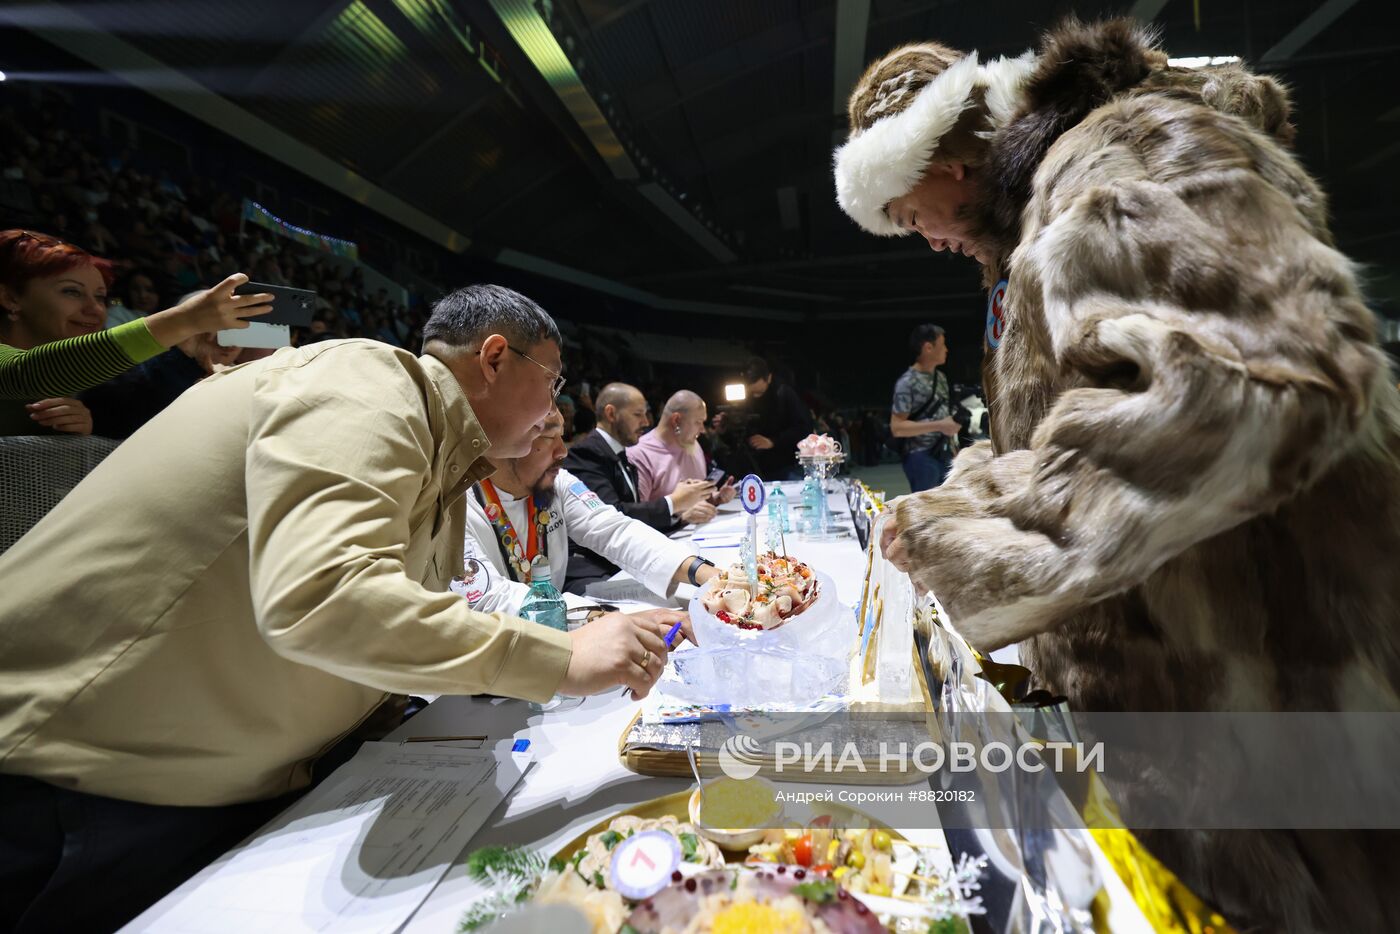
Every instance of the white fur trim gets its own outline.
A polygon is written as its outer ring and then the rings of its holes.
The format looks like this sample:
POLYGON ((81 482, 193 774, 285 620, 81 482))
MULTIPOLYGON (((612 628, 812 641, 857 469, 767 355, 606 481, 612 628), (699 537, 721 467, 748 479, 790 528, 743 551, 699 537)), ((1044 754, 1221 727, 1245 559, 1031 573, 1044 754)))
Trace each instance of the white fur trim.
POLYGON ((999 58, 986 64, 981 70, 986 91, 985 99, 993 126, 999 128, 1007 124, 1020 107, 1023 87, 1038 63, 1034 51, 1028 51, 1017 58, 999 58))
POLYGON ((910 232, 897 227, 883 212, 889 202, 909 192, 922 176, 942 136, 951 129, 971 103, 972 91, 979 85, 987 88, 986 101, 995 126, 1005 124, 1019 107, 1020 91, 1036 63, 1032 51, 1014 59, 1000 58, 980 67, 976 51, 954 63, 924 87, 905 110, 880 120, 854 136, 835 151, 834 166, 838 205, 866 231, 883 236, 901 236, 910 232))

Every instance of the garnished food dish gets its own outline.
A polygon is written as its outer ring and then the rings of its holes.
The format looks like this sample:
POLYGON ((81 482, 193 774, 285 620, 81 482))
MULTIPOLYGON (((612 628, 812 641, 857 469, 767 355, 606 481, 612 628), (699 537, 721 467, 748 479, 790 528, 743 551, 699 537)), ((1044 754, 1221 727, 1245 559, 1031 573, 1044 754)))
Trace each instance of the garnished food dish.
POLYGON ((636 934, 699 934, 703 932, 749 932, 769 934, 882 934, 888 930, 873 910, 832 883, 798 868, 779 867, 750 872, 731 870, 712 871, 672 880, 672 884, 637 905, 625 922, 636 934))
MULTIPOLYGON (((949 867, 946 846, 929 844, 916 845, 894 832, 878 828, 840 829, 827 826, 834 818, 846 823, 866 823, 866 817, 848 809, 811 813, 805 829, 769 830, 746 852, 731 853, 732 862, 692 824, 681 819, 689 795, 682 793, 639 806, 641 814, 624 814, 595 827, 550 858, 522 848, 487 847, 470 855, 465 871, 490 890, 468 906, 459 930, 471 933, 531 903, 569 906, 585 916, 595 934, 770 934, 775 931, 805 934, 967 934, 964 916, 984 910, 975 893, 986 858, 949 867), (637 851, 666 852, 674 840, 670 859, 649 866, 644 885, 624 868, 637 865, 637 851)), ((720 786, 718 798, 706 804, 730 823, 753 823, 765 815, 747 797, 720 786)))
POLYGON ((722 622, 742 629, 771 630, 782 626, 816 602, 821 586, 811 567, 790 557, 769 552, 757 558, 757 581, 751 586, 745 568, 740 564, 731 565, 710 581, 700 597, 704 608, 722 622))
POLYGON ((850 892, 889 897, 901 890, 916 859, 913 849, 903 845, 898 852, 888 831, 877 829, 853 829, 839 830, 815 827, 807 830, 770 830, 765 832, 763 840, 750 847, 748 863, 772 863, 809 869, 821 877, 828 877, 850 892), (897 879, 896 858, 909 865, 900 866, 904 871, 897 879))
POLYGON ((717 845, 699 834, 695 826, 668 815, 653 819, 646 819, 631 815, 623 815, 611 821, 604 831, 589 836, 584 846, 575 852, 570 860, 573 870, 583 881, 600 889, 609 887, 608 871, 613 849, 623 840, 638 833, 661 829, 676 838, 680 845, 683 863, 702 868, 716 868, 724 865, 725 859, 717 845))

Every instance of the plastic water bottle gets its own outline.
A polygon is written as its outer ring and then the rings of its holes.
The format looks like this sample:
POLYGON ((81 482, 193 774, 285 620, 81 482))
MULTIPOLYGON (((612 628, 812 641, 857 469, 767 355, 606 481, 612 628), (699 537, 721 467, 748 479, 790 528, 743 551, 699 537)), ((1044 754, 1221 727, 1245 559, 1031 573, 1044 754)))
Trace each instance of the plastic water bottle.
POLYGON ((550 565, 544 556, 534 558, 532 563, 529 590, 520 610, 520 617, 564 632, 568 631, 565 602, 553 583, 550 565))
MULTIPOLYGON (((566 603, 552 582, 551 568, 546 558, 540 556, 532 561, 529 590, 518 614, 524 619, 545 625, 562 632, 567 632, 566 603)), ((561 713, 581 705, 584 698, 557 694, 544 704, 531 703, 531 708, 534 713, 557 712, 561 713)))
POLYGON ((824 493, 820 484, 813 473, 809 471, 804 481, 801 493, 801 498, 804 512, 801 524, 804 532, 809 535, 819 535, 823 532, 822 517, 821 513, 824 503, 824 493))

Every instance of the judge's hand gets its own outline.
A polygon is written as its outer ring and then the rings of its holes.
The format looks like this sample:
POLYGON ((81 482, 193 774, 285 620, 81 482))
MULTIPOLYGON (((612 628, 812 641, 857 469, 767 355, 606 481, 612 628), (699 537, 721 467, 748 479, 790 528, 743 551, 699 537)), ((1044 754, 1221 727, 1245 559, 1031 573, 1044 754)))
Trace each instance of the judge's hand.
POLYGON ((709 521, 714 518, 717 512, 716 507, 710 503, 702 500, 680 514, 679 518, 686 523, 701 524, 709 521))
POLYGON ((84 403, 74 398, 50 398, 26 405, 31 418, 38 424, 55 431, 79 435, 91 435, 93 428, 92 413, 84 403))
POLYGON ((677 516, 682 516, 695 505, 705 500, 713 490, 713 484, 706 480, 681 480, 670 494, 673 510, 677 516))
POLYGON ((733 476, 728 476, 724 484, 716 489, 710 496, 710 502, 716 505, 721 505, 732 501, 737 494, 735 483, 733 476))
POLYGON ((751 436, 748 440, 751 447, 756 450, 771 450, 774 446, 773 441, 765 436, 757 434, 751 436))
POLYGON ((677 620, 689 621, 687 614, 671 610, 653 610, 634 614, 608 613, 569 634, 572 644, 572 653, 565 676, 557 688, 558 693, 574 696, 583 696, 601 693, 620 685, 628 687, 638 699, 646 696, 664 669, 668 654, 663 638, 677 620))

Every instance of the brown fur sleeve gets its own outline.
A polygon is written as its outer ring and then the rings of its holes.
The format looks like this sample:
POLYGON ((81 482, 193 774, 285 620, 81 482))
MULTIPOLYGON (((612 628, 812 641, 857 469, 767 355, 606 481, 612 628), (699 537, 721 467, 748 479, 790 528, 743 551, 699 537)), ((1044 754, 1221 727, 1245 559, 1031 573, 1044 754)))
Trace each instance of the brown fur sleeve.
POLYGON ((1033 419, 1010 434, 1029 446, 993 457, 980 448, 959 459, 944 487, 900 501, 896 515, 916 581, 937 592, 961 633, 980 648, 995 648, 1049 628, 1070 612, 1134 586, 1182 550, 1279 505, 1314 481, 1352 444, 1370 416, 1371 393, 1385 377, 1369 311, 1362 305, 1349 261, 1330 247, 1304 202, 1287 193, 1309 181, 1277 145, 1236 122, 1185 105, 1137 101, 1128 111, 1066 135, 1042 168, 1027 234, 1013 258, 1011 321, 996 364, 1009 400, 1000 417, 1033 419), (1047 372, 1061 389, 1043 418, 1016 411, 1014 401, 1046 392, 1047 372), (1013 385, 1018 373, 1036 373, 1041 383, 1013 385))

